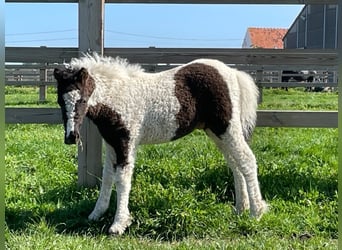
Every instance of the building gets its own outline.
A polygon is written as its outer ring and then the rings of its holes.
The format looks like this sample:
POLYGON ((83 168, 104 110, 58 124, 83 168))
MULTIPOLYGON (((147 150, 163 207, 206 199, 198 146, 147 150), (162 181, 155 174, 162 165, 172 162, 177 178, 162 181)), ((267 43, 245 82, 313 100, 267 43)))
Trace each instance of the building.
POLYGON ((332 49, 337 48, 337 24, 338 16, 337 5, 331 4, 321 4, 319 5, 305 5, 285 35, 283 40, 284 42, 284 48, 293 49, 293 48, 312 49, 321 49, 328 48, 332 49))
MULTIPOLYGON (((284 28, 263 28, 249 27, 246 32, 246 34, 241 48, 253 48, 276 49, 283 49, 283 38, 285 34, 286 34, 288 30, 284 28)), ((263 80, 265 82, 279 82, 280 78, 279 71, 264 71, 263 80)), ((251 76, 255 74, 255 72, 250 72, 251 76)))
POLYGON ((287 33, 288 29, 282 28, 261 28, 249 27, 247 30, 242 46, 242 48, 260 48, 279 49, 283 49, 283 38, 286 33, 287 33))

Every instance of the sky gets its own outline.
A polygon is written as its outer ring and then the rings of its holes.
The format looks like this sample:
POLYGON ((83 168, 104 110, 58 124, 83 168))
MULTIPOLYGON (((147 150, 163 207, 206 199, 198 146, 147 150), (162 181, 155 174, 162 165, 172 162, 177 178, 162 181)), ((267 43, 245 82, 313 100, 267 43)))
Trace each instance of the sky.
MULTIPOLYGON (((302 9, 304 5, 254 5, 220 4, 206 5, 200 4, 196 5, 190 4, 105 4, 104 47, 148 47, 152 46, 162 48, 241 48, 244 36, 248 27, 289 28, 302 9)), ((47 4, 17 3, 5 3, 5 46, 16 46, 35 47, 39 46, 58 47, 78 47, 78 4, 61 4, 51 3, 47 4)))

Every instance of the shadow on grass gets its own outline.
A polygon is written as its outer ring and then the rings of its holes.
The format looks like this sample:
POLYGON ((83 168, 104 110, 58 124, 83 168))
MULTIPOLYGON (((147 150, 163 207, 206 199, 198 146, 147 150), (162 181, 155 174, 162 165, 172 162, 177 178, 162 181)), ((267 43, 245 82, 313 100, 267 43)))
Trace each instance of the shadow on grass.
POLYGON ((298 201, 301 197, 300 192, 307 193, 313 191, 317 191, 323 197, 327 200, 331 200, 335 198, 335 194, 337 190, 338 182, 337 175, 335 179, 333 176, 328 177, 322 176, 322 178, 318 178, 313 176, 309 173, 303 174, 296 172, 288 172, 286 173, 270 173, 259 177, 259 181, 261 186, 261 190, 264 197, 271 200, 275 197, 282 199, 286 201, 298 201))
MULTIPOLYGON (((337 176, 323 176, 320 178, 315 177, 309 173, 301 173, 294 171, 276 172, 260 175, 258 177, 262 194, 265 198, 270 199, 277 197, 287 201, 295 201, 299 198, 299 191, 308 192, 315 190, 323 196, 329 198, 334 199, 337 190, 338 180, 337 176)), ((218 166, 217 168, 211 169, 200 174, 196 180, 196 190, 203 190, 208 188, 216 195, 218 202, 235 202, 234 197, 234 181, 231 170, 227 170, 226 166, 218 166)), ((187 183, 186 179, 183 183, 187 183)))
MULTIPOLYGON (((115 192, 113 192, 111 203, 109 210, 98 222, 90 222, 87 218, 95 205, 96 199, 92 194, 95 190, 86 188, 80 189, 75 184, 67 186, 62 186, 51 190, 43 194, 39 198, 40 207, 36 206, 32 209, 24 209, 19 207, 6 209, 6 222, 9 230, 16 231, 21 231, 26 229, 32 225, 39 224, 42 219, 59 233, 75 235, 92 235, 107 234, 108 229, 113 221, 115 209, 115 192), (46 208, 45 204, 51 204, 52 209, 46 208)), ((169 204, 166 197, 162 202, 163 197, 154 197, 147 195, 146 197, 151 200, 130 203, 130 208, 133 215, 138 217, 127 234, 143 236, 150 238, 170 240, 173 239, 181 239, 188 236, 187 229, 180 229, 184 224, 179 225, 179 221, 182 221, 181 215, 176 213, 173 217, 158 219, 158 216, 167 215, 175 208, 172 203, 172 198, 169 204), (155 226, 150 224, 149 232, 140 225, 147 224, 147 220, 154 215, 154 221, 165 225, 155 226), (147 204, 155 204, 156 207, 149 208, 147 204), (151 234, 152 230, 156 231, 155 235, 151 234), (157 204, 164 204, 161 208, 157 204)), ((294 201, 301 198, 299 190, 305 191, 315 190, 328 198, 333 198, 337 189, 337 179, 327 178, 318 179, 313 177, 308 174, 304 176, 294 172, 289 172, 285 173, 276 173, 259 176, 263 196, 269 199, 276 197, 288 201, 294 201)), ((228 172, 225 166, 217 166, 210 170, 201 172, 196 176, 191 178, 185 177, 175 183, 180 190, 192 188, 196 200, 205 199, 207 198, 195 195, 210 191, 215 197, 217 203, 234 204, 234 186, 232 174, 228 172), (190 181, 193 185, 189 185, 190 181)), ((134 181, 132 190, 134 191, 134 181)), ((206 209, 211 210, 209 206, 206 209)))
MULTIPOLYGON (((86 195, 95 191, 87 188, 83 189, 79 188, 75 185, 68 185, 70 186, 59 187, 51 190, 41 195, 39 202, 41 206, 36 206, 31 209, 15 208, 6 208, 5 214, 7 226, 10 230, 17 231, 24 230, 33 224, 38 224, 42 219, 49 225, 53 226, 56 230, 57 233, 63 233, 80 234, 91 233, 98 234, 103 233, 101 230, 106 223, 106 221, 102 220, 97 223, 90 222, 87 218, 95 204, 96 200, 92 199, 86 199, 86 195), (46 204, 53 204, 50 206, 46 207, 46 204)), ((108 216, 104 216, 105 219, 108 216)))

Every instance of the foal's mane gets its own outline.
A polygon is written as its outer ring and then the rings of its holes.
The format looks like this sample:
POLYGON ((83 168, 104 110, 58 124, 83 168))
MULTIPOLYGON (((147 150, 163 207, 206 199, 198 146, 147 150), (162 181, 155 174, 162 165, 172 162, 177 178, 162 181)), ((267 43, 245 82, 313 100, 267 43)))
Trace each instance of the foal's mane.
POLYGON ((132 77, 136 76, 145 71, 143 69, 139 64, 130 64, 126 59, 118 57, 111 57, 101 56, 96 53, 91 54, 86 54, 82 57, 78 58, 73 58, 70 63, 70 68, 78 70, 76 69, 86 68, 90 75, 95 78, 100 79, 123 79, 132 77))

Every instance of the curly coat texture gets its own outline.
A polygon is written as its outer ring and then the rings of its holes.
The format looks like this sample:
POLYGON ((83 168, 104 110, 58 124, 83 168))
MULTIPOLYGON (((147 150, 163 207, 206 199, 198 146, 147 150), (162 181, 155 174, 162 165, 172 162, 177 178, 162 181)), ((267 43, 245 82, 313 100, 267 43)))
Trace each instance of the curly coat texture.
POLYGON ((108 208, 112 187, 115 182, 117 194, 117 208, 115 218, 109 232, 113 234, 122 234, 131 223, 131 219, 128 207, 128 202, 137 146, 143 144, 167 142, 182 137, 196 129, 203 129, 216 144, 223 154, 233 172, 236 196, 236 208, 238 213, 250 208, 252 216, 260 217, 267 209, 267 205, 262 199, 257 178, 257 166, 255 157, 246 141, 255 126, 258 90, 251 77, 245 73, 229 67, 220 61, 209 59, 199 59, 178 67, 157 73, 146 73, 139 65, 129 64, 126 59, 86 55, 81 58, 73 59, 66 70, 55 70, 55 77, 58 83, 58 99, 63 113, 66 141, 77 140, 79 127, 82 122, 84 116, 88 116, 97 126, 106 143, 106 157, 104 165, 100 195, 95 207, 88 219, 98 220, 108 208))

